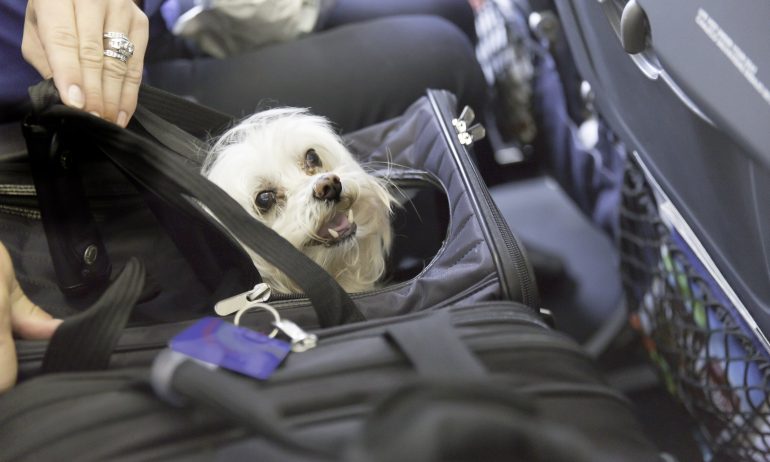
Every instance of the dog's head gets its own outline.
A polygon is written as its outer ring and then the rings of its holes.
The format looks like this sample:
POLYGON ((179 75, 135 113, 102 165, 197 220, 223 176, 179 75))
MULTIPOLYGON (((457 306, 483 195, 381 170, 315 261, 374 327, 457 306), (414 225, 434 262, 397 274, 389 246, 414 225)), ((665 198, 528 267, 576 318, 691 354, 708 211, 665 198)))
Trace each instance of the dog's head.
MULTIPOLYGON (((203 174, 223 189, 257 219, 269 226, 333 275, 347 292, 357 292, 371 289, 384 273, 386 256, 391 242, 390 212, 395 201, 382 180, 365 172, 342 143, 326 119, 296 108, 280 108, 257 113, 230 130, 217 141, 204 164, 203 174)), ((298 288, 291 280, 256 255, 251 255, 263 278, 279 292, 298 292, 298 288)))

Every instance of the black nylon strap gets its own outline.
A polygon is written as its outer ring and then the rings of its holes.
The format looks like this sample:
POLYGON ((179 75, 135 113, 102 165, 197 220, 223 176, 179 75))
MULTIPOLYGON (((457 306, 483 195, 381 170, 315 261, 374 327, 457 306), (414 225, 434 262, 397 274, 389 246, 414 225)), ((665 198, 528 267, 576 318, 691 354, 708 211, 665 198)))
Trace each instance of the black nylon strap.
POLYGON ((64 321, 58 328, 49 342, 42 364, 42 372, 56 372, 103 369, 107 367, 113 350, 135 304, 142 292, 145 280, 145 271, 143 266, 137 259, 131 258, 120 274, 96 302, 85 311, 64 321))
POLYGON ((196 137, 186 132, 175 125, 169 122, 140 105, 138 106, 134 115, 134 120, 138 121, 147 132, 172 151, 183 156, 195 165, 201 165, 205 157, 206 148, 205 144, 196 137))
POLYGON ((487 373, 486 368, 460 339, 452 323, 450 313, 444 311, 434 313, 421 319, 397 324, 388 328, 387 334, 397 345, 413 364, 420 375, 427 377, 452 378, 477 378, 484 377, 487 373))
POLYGON ((48 109, 42 109, 38 116, 39 120, 54 123, 62 118, 67 118, 84 133, 88 133, 90 137, 113 162, 147 190, 172 203, 179 203, 181 196, 191 197, 203 203, 223 224, 233 237, 258 254, 294 280, 311 300, 322 328, 365 319, 348 295, 330 275, 271 229, 255 220, 221 189, 203 177, 183 159, 167 150, 137 135, 124 130, 115 125, 61 105, 56 105, 48 109))
MULTIPOLYGON (((221 370, 211 370, 187 358, 174 369, 171 379, 171 384, 175 392, 198 405, 204 406, 228 418, 230 422, 237 423, 248 429, 256 435, 265 437, 273 443, 279 444, 289 449, 314 456, 313 460, 334 459, 319 446, 312 445, 295 434, 284 422, 274 403, 264 397, 251 381, 232 375, 221 370)), ((156 361, 163 360, 160 355, 156 361)))
POLYGON ((233 117, 224 113, 190 101, 162 90, 145 85, 140 86, 139 98, 140 104, 149 111, 185 131, 201 139, 220 132, 233 123, 233 117))

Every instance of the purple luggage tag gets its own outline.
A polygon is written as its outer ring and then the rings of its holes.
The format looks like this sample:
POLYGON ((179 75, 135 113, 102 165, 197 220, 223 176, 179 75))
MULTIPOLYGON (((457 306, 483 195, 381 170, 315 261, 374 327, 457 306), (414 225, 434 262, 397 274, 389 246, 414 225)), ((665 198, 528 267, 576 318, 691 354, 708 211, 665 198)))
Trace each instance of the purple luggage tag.
POLYGON ((173 338, 169 345, 172 350, 203 362, 233 371, 262 380, 269 378, 282 362, 292 349, 292 345, 285 341, 275 339, 247 328, 239 327, 214 317, 205 317, 173 338))

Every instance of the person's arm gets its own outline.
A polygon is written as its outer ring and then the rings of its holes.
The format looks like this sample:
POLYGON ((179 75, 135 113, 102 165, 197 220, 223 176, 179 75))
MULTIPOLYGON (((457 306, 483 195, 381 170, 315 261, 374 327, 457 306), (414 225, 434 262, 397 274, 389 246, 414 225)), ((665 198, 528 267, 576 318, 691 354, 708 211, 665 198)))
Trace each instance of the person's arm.
POLYGON ((0 393, 7 391, 15 384, 18 368, 13 333, 27 339, 46 339, 51 337, 58 326, 62 321, 54 318, 29 300, 23 292, 16 279, 11 259, 4 245, 0 242, 0 393))
MULTIPOLYGON (((133 0, 29 0, 26 12, 22 48, 23 57, 45 78, 52 78, 65 104, 88 111, 124 127, 135 111, 149 32, 148 17, 133 0), (134 43, 133 55, 124 62, 117 58, 104 55, 104 36, 106 32, 125 34, 134 43)), ((152 8, 157 0, 145 0, 152 8)))

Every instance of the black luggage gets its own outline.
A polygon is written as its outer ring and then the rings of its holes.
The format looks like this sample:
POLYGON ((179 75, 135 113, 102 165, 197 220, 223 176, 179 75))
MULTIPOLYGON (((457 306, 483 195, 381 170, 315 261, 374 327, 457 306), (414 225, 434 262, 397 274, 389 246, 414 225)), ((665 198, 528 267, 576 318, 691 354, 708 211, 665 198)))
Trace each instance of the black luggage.
POLYGON ((645 344, 668 389, 680 399, 701 427, 712 460, 770 460, 770 374, 770 344, 767 339, 770 326, 770 287, 767 267, 770 232, 770 101, 769 3, 754 1, 737 4, 715 0, 664 2, 649 0, 591 2, 555 0, 579 74, 590 84, 597 111, 622 141, 629 153, 622 185, 619 238, 625 290, 635 326, 647 336, 645 344))
POLYGON ((600 380, 592 360, 565 336, 549 329, 531 308, 515 303, 487 302, 320 330, 316 347, 289 355, 283 366, 264 382, 171 357, 169 349, 156 359, 153 370, 125 368, 101 372, 50 374, 23 383, 0 399, 0 460, 262 460, 437 461, 441 460, 644 461, 660 460, 655 450, 642 435, 627 400, 600 380), (162 402, 154 395, 153 388, 171 404, 162 402))

